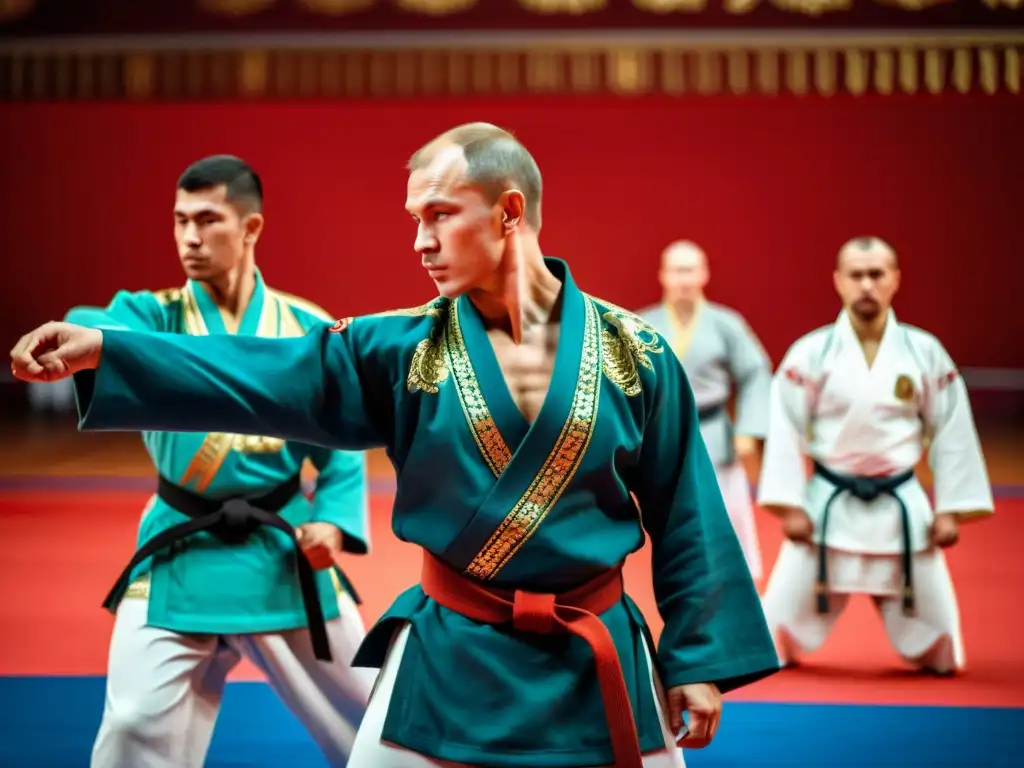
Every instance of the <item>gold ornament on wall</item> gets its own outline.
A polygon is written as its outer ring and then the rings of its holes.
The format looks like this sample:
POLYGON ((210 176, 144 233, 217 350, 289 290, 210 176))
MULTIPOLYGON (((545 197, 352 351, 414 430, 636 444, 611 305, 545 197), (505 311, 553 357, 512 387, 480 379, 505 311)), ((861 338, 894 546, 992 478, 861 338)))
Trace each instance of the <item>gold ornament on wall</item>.
POLYGON ((886 5, 895 6, 905 10, 909 10, 918 11, 938 5, 955 1, 953 0, 875 0, 875 2, 881 5, 886 5))
POLYGON ((833 12, 849 10, 854 0, 773 0, 773 5, 782 10, 810 16, 818 16, 833 12))
POLYGON ((369 9, 375 4, 375 0, 297 0, 298 5, 308 11, 319 14, 337 16, 353 13, 369 9))
POLYGON ((542 14, 565 14, 578 15, 603 10, 607 4, 607 0, 519 0, 520 5, 527 10, 542 14))
POLYGON ((196 0, 198 7, 205 12, 228 16, 245 16, 263 12, 276 4, 278 0, 196 0))
POLYGON ((699 12, 705 10, 707 5, 707 0, 632 0, 634 6, 641 10, 648 12, 655 13, 692 12, 699 12))
POLYGON ((445 48, 413 45, 402 49, 356 49, 344 45, 300 50, 268 44, 265 50, 244 50, 215 44, 202 49, 172 51, 135 44, 131 48, 69 51, 56 45, 0 51, 0 100, 141 99, 224 98, 238 100, 283 97, 334 99, 341 97, 410 98, 442 95, 536 93, 559 95, 656 93, 697 98, 723 93, 773 95, 782 92, 821 96, 842 92, 852 95, 975 93, 979 95, 1021 94, 1023 33, 953 33, 936 33, 927 37, 857 34, 800 42, 781 34, 777 39, 702 41, 698 44, 637 41, 625 46, 615 38, 566 45, 536 44, 445 48))
POLYGON ((761 2, 761 0, 723 0, 723 5, 724 9, 727 13, 736 15, 748 13, 754 10, 761 2))
POLYGON ((400 9, 435 16, 447 15, 466 11, 477 5, 477 0, 397 0, 396 4, 400 9))

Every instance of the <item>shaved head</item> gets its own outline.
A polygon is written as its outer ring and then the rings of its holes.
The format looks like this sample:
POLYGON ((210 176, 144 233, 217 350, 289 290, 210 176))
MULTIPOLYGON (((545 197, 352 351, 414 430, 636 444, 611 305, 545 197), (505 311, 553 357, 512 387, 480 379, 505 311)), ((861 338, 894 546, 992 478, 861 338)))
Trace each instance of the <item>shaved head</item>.
POLYGON ((701 297, 704 288, 710 279, 705 252, 694 242, 687 240, 679 240, 668 245, 662 252, 659 278, 663 291, 664 300, 669 303, 678 305, 695 301, 701 297))
POLYGON ((541 224, 542 177, 536 162, 526 149, 510 132, 489 123, 476 122, 460 125, 437 136, 414 153, 406 166, 410 172, 446 165, 447 173, 461 172, 469 182, 481 190, 490 203, 496 203, 503 193, 512 190, 521 192, 525 200, 525 221, 534 231, 539 231, 541 224))
POLYGON ((881 255, 888 258, 891 269, 898 269, 898 259, 895 249, 883 239, 875 236, 863 236, 854 238, 846 242, 840 249, 837 256, 836 269, 842 269, 844 261, 848 256, 863 255, 881 255))

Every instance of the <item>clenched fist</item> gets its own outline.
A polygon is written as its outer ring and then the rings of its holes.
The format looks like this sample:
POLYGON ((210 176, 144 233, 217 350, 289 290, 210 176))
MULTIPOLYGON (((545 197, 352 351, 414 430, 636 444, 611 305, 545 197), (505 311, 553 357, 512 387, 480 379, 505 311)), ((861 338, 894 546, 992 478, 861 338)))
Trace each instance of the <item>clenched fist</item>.
POLYGON ((96 368, 100 361, 103 338, 102 331, 62 322, 49 322, 23 336, 11 351, 11 370, 15 377, 25 382, 52 382, 68 377, 79 371, 96 368))
POLYGON ((814 531, 814 525, 808 514, 801 508, 787 508, 782 520, 784 534, 790 541, 812 544, 812 538, 814 531))
POLYGON ((677 737, 684 728, 683 712, 689 712, 689 723, 685 734, 676 742, 679 747, 694 749, 702 748, 710 744, 717 730, 721 714, 722 704, 721 694, 716 685, 709 683, 695 683, 676 686, 670 689, 667 694, 669 714, 669 724, 672 731, 677 737))
POLYGON ((934 521, 931 531, 931 541, 934 546, 944 548, 953 546, 959 541, 959 523, 956 514, 952 513, 941 513, 936 515, 934 521))
POLYGON ((308 522, 297 527, 296 536, 300 548, 314 569, 319 570, 327 569, 338 562, 342 551, 342 532, 338 527, 330 523, 322 522, 308 522))

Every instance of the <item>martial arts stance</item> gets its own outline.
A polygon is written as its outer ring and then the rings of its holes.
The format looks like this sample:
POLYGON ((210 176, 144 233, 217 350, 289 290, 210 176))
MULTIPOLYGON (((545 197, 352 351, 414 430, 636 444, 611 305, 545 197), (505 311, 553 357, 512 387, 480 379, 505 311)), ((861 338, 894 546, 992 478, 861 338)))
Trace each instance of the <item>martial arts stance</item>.
POLYGON ((770 421, 759 487, 759 504, 781 516, 786 537, 762 601, 783 663, 792 663, 799 654, 812 652, 822 644, 852 593, 872 595, 892 643, 906 662, 934 673, 949 673, 963 668, 965 658, 956 597, 942 549, 957 543, 959 521, 994 512, 991 489, 964 382, 942 344, 926 331, 898 323, 890 305, 901 280, 895 251, 878 237, 850 240, 840 251, 833 281, 844 306, 836 322, 805 335, 790 348, 773 381, 770 421), (927 447, 935 482, 935 512, 913 471, 927 447), (804 455, 814 463, 812 477, 806 478, 804 455))
POLYGON ((732 309, 706 300, 703 291, 710 277, 705 253, 693 242, 680 241, 670 245, 663 253, 659 278, 663 291, 663 303, 640 310, 638 314, 668 340, 684 368, 693 389, 702 436, 711 458, 725 503, 754 580, 762 578, 763 567, 749 482, 743 459, 754 455, 767 429, 769 392, 772 374, 771 363, 755 334, 739 313, 732 309), (736 399, 736 423, 734 427, 726 407, 734 390, 736 399))
POLYGON ((771 674, 779 667, 757 595, 718 490, 684 372, 656 332, 633 315, 579 290, 566 263, 541 255, 541 175, 532 157, 511 135, 491 125, 472 124, 453 129, 427 144, 411 158, 407 208, 416 224, 415 249, 441 295, 420 307, 338 322, 335 329, 288 341, 217 335, 203 338, 86 329, 51 323, 25 336, 12 353, 15 375, 33 381, 75 373, 83 429, 159 429, 252 432, 350 449, 386 446, 397 470, 394 533, 424 548, 422 581, 399 596, 366 638, 355 663, 383 669, 350 759, 353 768, 412 768, 456 764, 483 766, 681 766, 677 745, 700 747, 712 740, 720 714, 720 694, 771 674), (643 544, 645 528, 652 540, 655 593, 665 624, 656 652, 649 647, 645 619, 622 591, 621 564, 643 544), (683 730, 682 711, 690 712, 688 737, 683 730))
MULTIPOLYGON (((374 679, 372 671, 349 666, 366 632, 346 579, 334 565, 339 551, 367 552, 367 483, 364 456, 279 439, 220 433, 144 431, 143 440, 159 475, 158 490, 145 508, 138 532, 138 552, 105 603, 116 615, 109 655, 105 711, 92 756, 92 768, 198 768, 204 764, 227 675, 243 656, 255 663, 287 706, 301 720, 333 766, 345 766, 374 679), (269 516, 278 516, 282 530, 256 524, 230 525, 229 515, 241 496, 269 516), (319 471, 312 505, 300 491, 300 470, 307 457, 319 471), (310 563, 294 552, 293 525, 310 563), (314 644, 323 659, 333 655, 333 664, 314 659, 314 644), (296 579, 299 565, 304 566, 306 583, 296 579)), ((263 225, 261 182, 249 166, 237 158, 215 155, 196 162, 180 177, 174 210, 177 247, 188 280, 180 290, 118 292, 106 308, 77 307, 68 313, 67 321, 96 328, 163 332, 196 336, 236 334, 240 337, 297 337, 333 322, 319 307, 268 288, 254 263, 254 250, 263 225)))

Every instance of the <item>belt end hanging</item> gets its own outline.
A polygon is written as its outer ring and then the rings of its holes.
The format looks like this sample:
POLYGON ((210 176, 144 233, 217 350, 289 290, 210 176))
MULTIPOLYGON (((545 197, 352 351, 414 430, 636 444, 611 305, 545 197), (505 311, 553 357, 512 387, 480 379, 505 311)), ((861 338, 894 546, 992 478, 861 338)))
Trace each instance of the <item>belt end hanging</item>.
POLYGON ((829 599, 827 584, 820 582, 816 583, 816 591, 817 613, 822 615, 826 615, 830 612, 829 599))
POLYGON ((905 587, 902 596, 902 603, 903 613, 908 616, 916 613, 916 602, 914 589, 911 587, 905 587))

